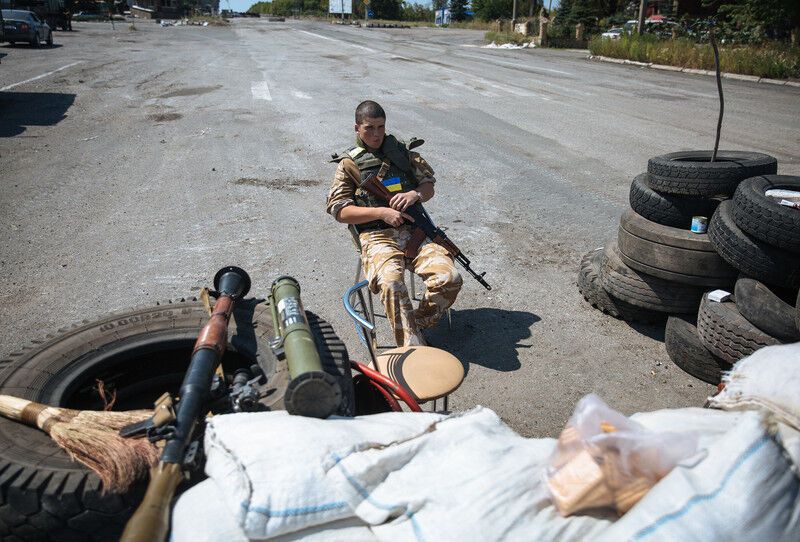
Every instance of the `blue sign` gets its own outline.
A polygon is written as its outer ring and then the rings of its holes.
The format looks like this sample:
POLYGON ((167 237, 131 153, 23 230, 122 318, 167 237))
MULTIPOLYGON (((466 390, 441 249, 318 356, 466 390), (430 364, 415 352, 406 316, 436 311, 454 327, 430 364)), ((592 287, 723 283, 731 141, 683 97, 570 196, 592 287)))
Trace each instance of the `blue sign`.
POLYGON ((368 17, 374 17, 374 12, 371 10, 369 10, 368 13, 368 17))

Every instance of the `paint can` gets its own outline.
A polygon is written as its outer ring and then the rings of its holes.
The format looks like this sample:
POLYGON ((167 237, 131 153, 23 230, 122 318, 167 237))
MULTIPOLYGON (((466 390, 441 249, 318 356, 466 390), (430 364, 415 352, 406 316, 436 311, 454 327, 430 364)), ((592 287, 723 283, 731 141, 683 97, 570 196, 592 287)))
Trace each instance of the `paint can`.
POLYGON ((708 222, 708 218, 704 216, 693 216, 691 224, 691 231, 695 233, 706 233, 707 229, 708 222))

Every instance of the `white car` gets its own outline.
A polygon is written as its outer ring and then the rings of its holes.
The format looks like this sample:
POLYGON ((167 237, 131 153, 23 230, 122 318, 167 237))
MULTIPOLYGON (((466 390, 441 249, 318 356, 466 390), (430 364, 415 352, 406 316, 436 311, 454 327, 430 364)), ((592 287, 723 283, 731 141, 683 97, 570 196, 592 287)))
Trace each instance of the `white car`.
POLYGON ((601 34, 601 38, 614 39, 619 39, 625 31, 623 28, 617 27, 618 28, 613 28, 601 34))

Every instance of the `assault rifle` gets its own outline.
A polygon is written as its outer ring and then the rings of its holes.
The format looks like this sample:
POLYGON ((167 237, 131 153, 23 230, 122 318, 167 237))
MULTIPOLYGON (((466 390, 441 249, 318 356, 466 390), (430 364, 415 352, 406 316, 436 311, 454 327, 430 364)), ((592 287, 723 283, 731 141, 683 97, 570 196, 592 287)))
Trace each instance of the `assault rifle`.
MULTIPOLYGON (((165 444, 158 463, 151 471, 150 481, 142 502, 128 522, 121 538, 121 542, 163 542, 168 532, 170 506, 178 486, 184 478, 184 471, 198 468, 200 461, 200 443, 195 433, 210 411, 217 413, 265 410, 258 400, 269 395, 264 370, 257 365, 236 371, 231 384, 215 373, 226 349, 228 325, 235 303, 243 298, 250 289, 250 279, 246 272, 236 267, 226 267, 219 271, 214 280, 216 302, 208 322, 199 333, 177 402, 167 392, 157 401, 154 415, 151 419, 125 427, 119 433, 125 437, 146 437, 154 442, 164 440, 165 444)), ((290 414, 324 418, 334 413, 342 402, 342 394, 337 380, 323 370, 319 354, 300 299, 300 286, 292 277, 281 277, 273 283, 270 298, 275 336, 269 345, 278 359, 286 359, 291 379, 284 394, 284 405, 290 414)))
MULTIPOLYGON (((485 272, 478 274, 471 267, 470 261, 448 236, 441 229, 436 226, 420 202, 417 202, 407 208, 404 212, 413 218, 416 227, 409 243, 415 253, 425 237, 445 248, 461 266, 487 290, 493 289, 484 279, 485 272), (421 231, 424 237, 417 233, 421 231)), ((388 203, 394 195, 380 182, 388 169, 388 165, 385 163, 377 173, 366 175, 362 180, 360 187, 374 196, 388 203)), ((406 255, 411 256, 407 251, 406 255)))

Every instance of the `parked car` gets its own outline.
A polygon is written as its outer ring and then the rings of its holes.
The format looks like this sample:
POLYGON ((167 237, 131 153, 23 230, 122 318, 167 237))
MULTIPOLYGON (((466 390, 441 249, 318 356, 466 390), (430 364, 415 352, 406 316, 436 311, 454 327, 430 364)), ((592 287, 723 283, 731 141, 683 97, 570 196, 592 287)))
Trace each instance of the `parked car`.
POLYGON ((93 12, 85 11, 80 11, 72 15, 72 20, 77 21, 108 21, 109 17, 108 13, 93 12))
POLYGON ((2 13, 4 33, 4 39, 13 45, 18 41, 23 42, 27 42, 33 47, 39 47, 44 40, 49 46, 53 44, 52 29, 34 13, 30 11, 16 10, 0 10, 2 13))
POLYGON ((622 35, 626 33, 623 28, 618 27, 616 28, 612 28, 605 32, 601 34, 601 37, 614 40, 619 39, 622 35))

